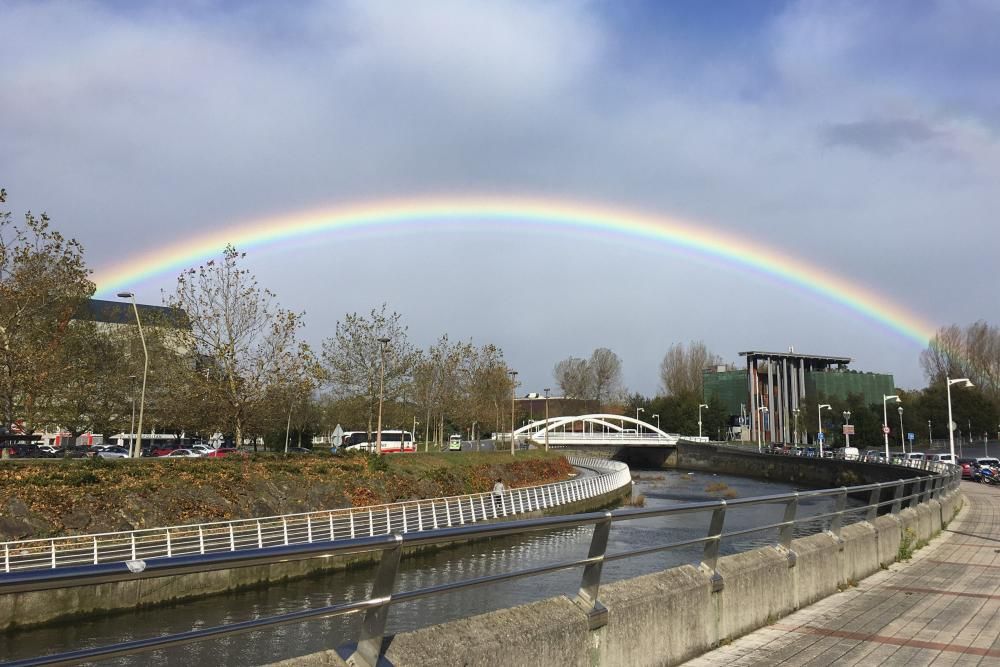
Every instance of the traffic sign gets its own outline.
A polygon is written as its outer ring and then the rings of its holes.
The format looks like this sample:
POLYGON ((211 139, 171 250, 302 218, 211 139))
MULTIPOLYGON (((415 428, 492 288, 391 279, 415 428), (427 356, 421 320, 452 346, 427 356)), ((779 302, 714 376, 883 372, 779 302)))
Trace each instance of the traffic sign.
POLYGON ((950 430, 952 431, 956 430, 957 426, 956 422, 952 421, 949 422, 950 426, 950 430))
POLYGON ((819 432, 817 435, 817 441, 822 444, 825 440, 825 436, 823 432, 819 432))
POLYGON ((912 432, 908 432, 907 435, 907 439, 912 442, 913 441, 915 440, 915 434, 912 432))
POLYGON ((890 432, 890 428, 886 426, 885 425, 882 429, 882 432, 885 434, 889 434, 890 432))
POLYGON ((338 448, 342 445, 343 441, 343 437, 344 431, 339 423, 338 423, 333 432, 333 444, 338 448))
POLYGON ((843 428, 843 434, 846 435, 854 435, 855 433, 855 426, 853 425, 844 425, 843 428))

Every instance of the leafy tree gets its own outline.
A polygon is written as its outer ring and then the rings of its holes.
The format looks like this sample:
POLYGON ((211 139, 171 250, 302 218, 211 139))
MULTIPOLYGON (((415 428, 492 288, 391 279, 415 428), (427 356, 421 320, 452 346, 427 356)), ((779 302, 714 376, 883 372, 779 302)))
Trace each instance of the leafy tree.
POLYGON ((554 368, 553 375, 556 383, 567 398, 588 399, 593 395, 592 377, 586 359, 570 357, 557 363, 554 368))
POLYGON ((168 306, 184 310, 190 318, 189 346, 199 362, 188 378, 199 387, 194 390, 216 408, 220 430, 234 432, 236 443, 243 443, 244 435, 252 431, 260 433, 265 424, 253 421, 264 412, 267 401, 290 373, 296 373, 298 367, 310 368, 308 348, 297 342, 297 334, 302 324, 302 316, 276 307, 274 293, 259 287, 255 278, 248 270, 240 267, 239 262, 245 256, 230 245, 225 248, 221 261, 213 260, 179 275, 175 293, 166 299, 168 306))
MULTIPOLYGON (((10 211, 0 210, 0 410, 5 428, 22 419, 25 430, 51 420, 56 415, 40 412, 40 406, 54 407, 63 380, 74 370, 73 356, 66 354, 67 341, 75 333, 69 325, 80 304, 94 293, 94 285, 88 278, 89 272, 84 263, 82 246, 74 239, 66 239, 57 231, 50 229, 48 216, 44 213, 37 217, 30 212, 25 214, 23 224, 13 223, 10 211)), ((6 202, 6 192, 0 188, 0 203, 6 202)))
POLYGON ((370 434, 374 429, 374 423, 377 412, 382 364, 383 346, 378 339, 389 339, 384 348, 384 378, 383 393, 385 401, 392 402, 403 397, 410 385, 413 372, 419 358, 418 351, 407 341, 406 328, 401 322, 401 314, 387 312, 387 304, 383 303, 379 310, 373 309, 368 317, 354 313, 348 314, 342 322, 337 322, 335 336, 323 342, 322 358, 325 369, 325 379, 332 387, 335 395, 341 398, 364 397, 366 402, 367 429, 370 434))

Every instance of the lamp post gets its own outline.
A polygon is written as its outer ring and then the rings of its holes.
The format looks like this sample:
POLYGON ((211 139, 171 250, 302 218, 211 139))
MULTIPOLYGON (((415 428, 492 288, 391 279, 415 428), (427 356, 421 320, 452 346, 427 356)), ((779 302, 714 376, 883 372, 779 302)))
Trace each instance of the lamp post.
MULTIPOLYGON (((636 421, 638 422, 639 420, 639 413, 644 412, 644 408, 640 407, 639 406, 636 410, 636 421)), ((638 434, 638 424, 637 425, 637 436, 638 434)))
POLYGON ((703 436, 702 435, 702 410, 703 408, 707 409, 709 406, 706 404, 699 404, 699 414, 698 421, 699 433, 699 437, 703 436))
POLYGON ((889 449, 888 438, 889 428, 887 424, 887 418, 886 405, 888 401, 894 399, 896 403, 902 402, 898 395, 883 395, 883 429, 886 463, 888 463, 890 458, 889 453, 889 449))
POLYGON ((390 340, 386 337, 376 339, 380 344, 380 373, 379 396, 379 405, 377 427, 376 450, 378 455, 382 455, 382 422, 384 391, 384 377, 385 357, 386 347, 390 340))
POLYGON ((141 452, 144 409, 144 400, 149 361, 148 352, 141 323, 137 306, 133 292, 127 292, 123 291, 116 294, 120 298, 131 300, 143 349, 144 357, 144 363, 138 425, 138 433, 136 441, 132 445, 131 457, 138 458, 141 452))
POLYGON ((515 424, 515 401, 516 381, 517 371, 513 370, 509 370, 508 373, 511 377, 512 386, 511 403, 511 428, 510 439, 511 437, 510 450, 512 457, 515 452, 514 438, 515 424))
POLYGON ((764 419, 764 415, 768 412, 768 408, 765 406, 760 406, 756 409, 760 412, 760 421, 759 419, 760 427, 758 430, 758 452, 761 453, 762 451, 762 441, 764 426, 763 427, 764 419))
MULTIPOLYGON (((419 423, 417 419, 414 414, 413 421, 411 436, 414 444, 414 450, 419 452, 419 447, 416 442, 416 428, 419 423)), ((426 442, 425 444, 425 453, 426 451, 426 442)))
POLYGON ((131 419, 129 443, 129 451, 131 452, 135 443, 135 387, 137 376, 135 375, 128 376, 130 380, 131 404, 131 419))
POLYGON ((972 382, 966 378, 951 379, 946 376, 946 385, 947 393, 949 442, 950 447, 951 461, 955 462, 954 441, 954 432, 955 424, 953 420, 951 396, 951 388, 952 384, 963 383, 963 387, 970 388, 974 386, 972 382))
POLYGON ((797 426, 800 409, 798 408, 792 408, 793 418, 793 445, 799 445, 798 436, 798 426, 797 426))
POLYGON ((659 430, 660 428, 660 418, 659 414, 655 414, 651 416, 656 420, 656 425, 659 430))
MULTIPOLYGON (((903 428, 903 407, 899 406, 897 410, 899 416, 900 426, 900 432, 901 448, 905 455, 905 451, 906 452, 903 428)), ((912 451, 912 443, 911 445, 911 453, 912 451)))
MULTIPOLYGON (((842 413, 845 421, 845 425, 849 425, 849 421, 851 416, 851 411, 845 411, 842 413)), ((845 437, 846 441, 845 444, 845 448, 850 446, 850 433, 846 432, 847 430, 845 428, 845 437)))
POLYGON ((823 439, 824 441, 822 425, 822 410, 827 409, 832 409, 831 404, 818 404, 818 433, 819 455, 821 459, 823 456, 823 439))
POLYGON ((544 388, 545 404, 545 451, 549 451, 549 408, 548 404, 549 400, 550 388, 544 388))

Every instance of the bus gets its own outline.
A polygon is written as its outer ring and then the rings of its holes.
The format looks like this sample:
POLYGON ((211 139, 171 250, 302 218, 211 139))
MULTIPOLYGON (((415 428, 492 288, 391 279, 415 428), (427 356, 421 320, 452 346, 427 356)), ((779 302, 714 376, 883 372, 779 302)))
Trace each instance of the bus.
MULTIPOLYGON (((412 453, 416 451, 415 443, 411 432, 400 430, 383 430, 381 434, 382 448, 382 453, 412 453)), ((363 431, 344 432, 341 448, 350 451, 375 451, 377 444, 377 434, 372 432, 370 442, 368 433, 363 431)))
POLYGON ((462 451, 462 443, 461 436, 457 434, 449 436, 449 443, 448 447, 449 451, 462 451))

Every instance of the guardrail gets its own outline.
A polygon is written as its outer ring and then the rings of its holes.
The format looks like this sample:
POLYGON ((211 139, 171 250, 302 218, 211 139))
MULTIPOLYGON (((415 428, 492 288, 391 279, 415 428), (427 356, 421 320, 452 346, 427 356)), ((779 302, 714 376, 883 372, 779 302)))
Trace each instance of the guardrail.
POLYGON ((46 569, 226 552, 299 544, 326 543, 395 533, 412 533, 495 520, 588 499, 622 487, 631 482, 628 467, 623 463, 587 457, 567 457, 571 465, 596 471, 597 475, 544 485, 509 489, 497 496, 491 492, 425 500, 239 520, 52 538, 4 542, 0 546, 3 573, 35 569, 46 569))
POLYGON ((391 605, 449 592, 574 568, 583 568, 581 584, 574 601, 586 615, 592 630, 607 623, 607 613, 598 598, 603 563, 680 548, 701 545, 703 549, 700 566, 713 573, 713 583, 719 590, 725 585, 717 570, 720 543, 723 539, 765 531, 776 531, 775 545, 786 553, 792 564, 796 558, 790 547, 797 522, 828 520, 827 532, 839 538, 846 514, 863 513, 866 521, 873 521, 882 507, 895 514, 906 504, 910 507, 958 487, 961 471, 952 465, 942 472, 906 480, 742 499, 687 503, 663 509, 630 509, 489 524, 469 525, 406 534, 398 533, 331 542, 268 546, 244 552, 226 552, 120 563, 109 563, 53 570, 29 570, 0 576, 0 594, 25 591, 123 581, 353 553, 382 552, 369 598, 222 626, 23 660, 9 664, 18 666, 72 663, 122 656, 323 617, 365 612, 356 648, 350 657, 353 665, 377 665, 391 605), (403 548, 581 526, 594 526, 588 557, 405 591, 393 590, 403 548), (695 513, 710 513, 705 536, 615 553, 606 553, 613 524, 640 519, 695 513), (782 521, 724 532, 727 510, 762 505, 783 505, 782 521), (834 498, 836 508, 831 512, 798 517, 800 500, 823 497, 834 498), (868 494, 865 506, 847 508, 847 495, 868 494))

